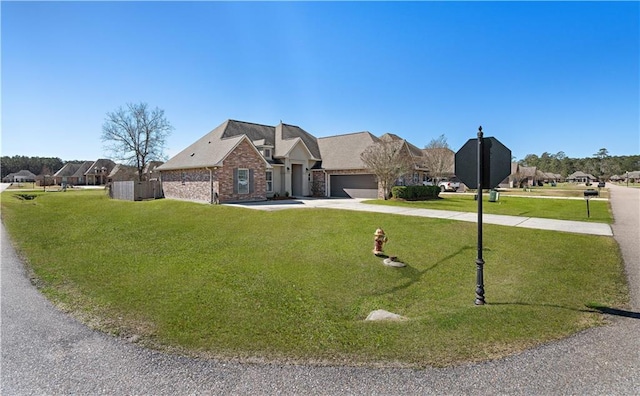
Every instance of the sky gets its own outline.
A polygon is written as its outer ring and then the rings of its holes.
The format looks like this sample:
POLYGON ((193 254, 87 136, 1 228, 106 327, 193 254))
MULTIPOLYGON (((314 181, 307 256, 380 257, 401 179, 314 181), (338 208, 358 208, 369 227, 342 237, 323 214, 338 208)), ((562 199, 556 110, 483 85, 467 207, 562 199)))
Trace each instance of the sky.
POLYGON ((229 118, 273 126, 281 122, 298 126, 317 137, 368 131, 378 136, 393 132, 420 148, 444 134, 452 150, 457 151, 483 127, 484 136, 499 139, 518 161, 529 154, 564 152, 570 158, 590 157, 605 147, 611 155, 640 155, 640 2, 8 2, 0 2, 1 25, 1 155, 56 157, 66 161, 109 158, 100 137, 107 113, 133 102, 161 108, 174 129, 167 141, 166 154, 170 158, 229 118))

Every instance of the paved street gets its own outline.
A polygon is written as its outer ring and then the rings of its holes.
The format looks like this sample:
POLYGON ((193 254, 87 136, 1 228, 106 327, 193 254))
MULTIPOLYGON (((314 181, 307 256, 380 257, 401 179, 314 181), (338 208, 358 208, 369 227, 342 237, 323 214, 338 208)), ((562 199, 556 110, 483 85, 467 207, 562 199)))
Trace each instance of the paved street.
POLYGON ((611 316, 612 325, 586 331, 571 337, 500 360, 451 368, 416 370, 265 364, 250 364, 186 358, 151 351, 89 329, 56 309, 31 285, 23 266, 11 245, 3 224, 1 228, 1 387, 1 395, 84 394, 110 394, 170 395, 183 394, 368 394, 531 394, 542 395, 575 394, 600 395, 605 394, 636 395, 640 386, 640 263, 640 190, 611 186, 611 196, 615 221, 611 231, 621 247, 631 285, 633 304, 631 310, 611 316))

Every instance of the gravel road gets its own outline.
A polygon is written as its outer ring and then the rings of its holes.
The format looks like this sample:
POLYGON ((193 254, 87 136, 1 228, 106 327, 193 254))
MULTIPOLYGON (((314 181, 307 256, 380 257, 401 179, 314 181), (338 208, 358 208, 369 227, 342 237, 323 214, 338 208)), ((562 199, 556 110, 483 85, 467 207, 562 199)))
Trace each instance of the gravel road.
POLYGON ((632 289, 632 309, 612 316, 612 325, 594 329, 500 360, 442 369, 431 368, 423 370, 301 366, 269 364, 245 364, 187 358, 151 351, 92 330, 54 308, 30 283, 23 266, 12 247, 3 224, 1 230, 1 381, 1 395, 92 394, 125 395, 242 394, 370 395, 417 394, 511 394, 557 395, 562 394, 600 395, 604 394, 637 395, 640 388, 640 248, 640 190, 613 186, 611 193, 616 222, 613 226, 614 235, 621 247, 632 289))

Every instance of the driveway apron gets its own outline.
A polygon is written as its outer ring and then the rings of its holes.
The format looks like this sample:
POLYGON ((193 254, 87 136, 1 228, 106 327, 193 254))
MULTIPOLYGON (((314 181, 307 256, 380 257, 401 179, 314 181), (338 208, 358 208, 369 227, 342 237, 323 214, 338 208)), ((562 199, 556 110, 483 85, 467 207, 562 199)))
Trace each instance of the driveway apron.
POLYGON ((615 220, 613 232, 621 247, 632 291, 632 309, 625 315, 611 315, 611 325, 585 331, 563 340, 547 344, 503 359, 448 368, 428 368, 423 370, 338 367, 253 363, 253 364, 189 358, 152 351, 90 329, 52 306, 30 282, 22 262, 13 248, 3 225, 0 230, 1 258, 1 395, 93 394, 181 395, 186 394, 313 394, 388 395, 399 394, 533 394, 540 395, 579 394, 598 395, 605 394, 636 395, 640 386, 640 320, 639 308, 640 256, 638 245, 640 224, 640 190, 612 186, 611 196, 615 220))

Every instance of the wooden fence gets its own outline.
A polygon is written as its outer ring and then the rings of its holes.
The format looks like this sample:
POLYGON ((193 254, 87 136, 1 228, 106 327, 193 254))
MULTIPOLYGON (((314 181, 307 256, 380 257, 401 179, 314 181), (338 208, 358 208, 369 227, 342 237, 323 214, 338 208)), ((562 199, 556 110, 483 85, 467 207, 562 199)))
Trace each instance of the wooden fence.
POLYGON ((153 199, 162 198, 163 194, 160 181, 147 181, 143 182, 127 181, 116 181, 111 184, 109 191, 110 197, 114 199, 134 201, 138 201, 148 199, 153 199))

